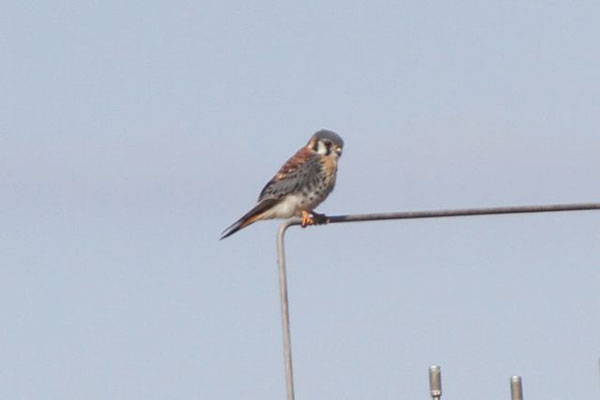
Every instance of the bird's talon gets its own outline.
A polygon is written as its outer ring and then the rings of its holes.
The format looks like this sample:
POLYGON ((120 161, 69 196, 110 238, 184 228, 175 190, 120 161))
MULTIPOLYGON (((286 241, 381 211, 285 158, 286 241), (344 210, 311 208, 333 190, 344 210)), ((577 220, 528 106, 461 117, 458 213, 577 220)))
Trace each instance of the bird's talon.
POLYGON ((312 217, 311 213, 306 211, 302 211, 302 216, 301 227, 304 228, 309 225, 313 225, 314 223, 313 217, 312 217))
POLYGON ((302 211, 302 216, 301 227, 304 228, 310 225, 318 225, 325 224, 329 223, 329 218, 324 214, 315 213, 315 212, 302 211))

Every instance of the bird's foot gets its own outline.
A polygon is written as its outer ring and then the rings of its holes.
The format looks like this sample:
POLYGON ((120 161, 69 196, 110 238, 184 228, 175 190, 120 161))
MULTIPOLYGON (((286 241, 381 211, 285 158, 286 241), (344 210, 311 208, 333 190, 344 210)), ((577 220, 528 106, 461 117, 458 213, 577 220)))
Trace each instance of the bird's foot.
POLYGON ((302 213, 302 218, 301 225, 303 228, 310 225, 316 225, 325 224, 329 222, 329 218, 325 214, 321 214, 314 212, 310 212, 303 210, 302 213))
POLYGON ((313 225, 314 223, 314 221, 310 212, 304 210, 303 209, 301 219, 302 217, 301 226, 303 228, 304 228, 309 225, 313 225))

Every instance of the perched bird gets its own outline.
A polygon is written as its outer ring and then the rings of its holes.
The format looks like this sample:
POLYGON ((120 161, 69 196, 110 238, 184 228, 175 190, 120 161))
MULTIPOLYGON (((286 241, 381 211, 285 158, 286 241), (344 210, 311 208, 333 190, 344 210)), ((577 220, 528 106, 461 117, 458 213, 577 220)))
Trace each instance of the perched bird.
POLYGON ((222 234, 221 239, 225 238, 253 223, 262 220, 279 218, 302 217, 302 226, 323 222, 324 216, 313 212, 314 208, 324 201, 332 191, 335 185, 338 161, 342 153, 343 141, 340 136, 330 130, 320 130, 314 134, 305 146, 289 159, 266 185, 260 193, 257 205, 225 230, 222 234))

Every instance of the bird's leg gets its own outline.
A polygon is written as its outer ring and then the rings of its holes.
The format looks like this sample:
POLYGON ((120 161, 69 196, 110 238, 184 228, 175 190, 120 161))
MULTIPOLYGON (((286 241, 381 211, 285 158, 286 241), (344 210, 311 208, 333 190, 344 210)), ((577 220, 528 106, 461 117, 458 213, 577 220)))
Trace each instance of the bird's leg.
POLYGON ((313 225, 314 223, 311 213, 305 210, 302 210, 302 212, 301 219, 302 217, 301 226, 303 228, 309 225, 313 225))
POLYGON ((316 225, 325 224, 329 222, 329 218, 324 214, 320 214, 313 211, 311 212, 304 210, 302 212, 302 220, 301 225, 303 228, 310 225, 316 225))

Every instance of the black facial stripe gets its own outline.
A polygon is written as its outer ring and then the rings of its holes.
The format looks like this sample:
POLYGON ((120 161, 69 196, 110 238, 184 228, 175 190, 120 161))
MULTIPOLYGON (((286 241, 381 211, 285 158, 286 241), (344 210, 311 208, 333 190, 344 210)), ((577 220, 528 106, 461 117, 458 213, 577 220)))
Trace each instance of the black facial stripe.
POLYGON ((324 143, 326 147, 326 155, 330 155, 331 151, 331 144, 332 146, 331 142, 327 142, 329 141, 325 142, 324 143))

